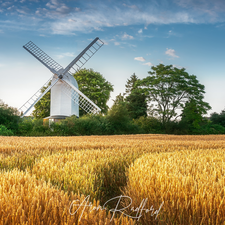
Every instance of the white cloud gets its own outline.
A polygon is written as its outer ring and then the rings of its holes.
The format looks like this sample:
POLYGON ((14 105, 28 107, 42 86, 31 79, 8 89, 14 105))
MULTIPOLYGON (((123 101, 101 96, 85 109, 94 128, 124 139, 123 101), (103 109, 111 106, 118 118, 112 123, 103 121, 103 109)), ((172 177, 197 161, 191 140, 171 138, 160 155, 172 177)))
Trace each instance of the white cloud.
POLYGON ((214 15, 219 13, 217 12, 224 12, 225 10, 225 4, 224 0, 215 0, 211 1, 205 0, 177 0, 176 3, 177 4, 182 7, 187 9, 191 9, 190 8, 199 12, 201 11, 210 15, 214 15))
POLYGON ((165 54, 170 56, 174 58, 179 58, 179 56, 177 56, 174 49, 168 49, 168 47, 165 53, 165 54))
POLYGON ((47 3, 46 6, 52 9, 55 9, 60 5, 57 0, 49 0, 51 1, 47 3))
MULTIPOLYGON (((70 23, 73 19, 73 18, 71 19, 71 13, 74 13, 80 11, 80 8, 74 7, 70 7, 68 6, 64 3, 62 3, 57 0, 50 0, 50 1, 46 3, 46 7, 44 8, 37 8, 35 14, 43 18, 47 18, 56 19, 58 23, 61 20, 59 19, 66 18, 67 22, 69 21, 70 23), (70 18, 68 18, 69 16, 70 18)), ((53 23, 56 22, 55 20, 53 23)), ((49 25, 50 24, 46 25, 49 26, 49 25)))
POLYGON ((122 5, 128 8, 135 9, 135 10, 139 8, 135 5, 130 5, 124 4, 122 5))
POLYGON ((27 14, 27 12, 26 11, 21 9, 17 9, 17 13, 18 12, 22 14, 27 14))
POLYGON ((130 35, 129 35, 125 32, 123 36, 122 35, 122 39, 134 39, 134 37, 130 35))
MULTIPOLYGON (((170 8, 166 7, 169 0, 162 1, 166 4, 161 4, 154 0, 137 5, 125 4, 121 8, 121 1, 110 1, 110 8, 108 4, 101 1, 97 1, 95 6, 92 4, 84 4, 82 9, 77 7, 78 1, 71 1, 53 0, 43 1, 46 5, 40 4, 38 8, 33 3, 39 0, 30 0, 29 12, 21 7, 22 4, 17 4, 14 9, 13 6, 12 1, 5 1, 0 0, 0 12, 7 10, 7 7, 11 11, 21 14, 27 12, 27 21, 34 18, 34 16, 43 22, 41 28, 39 23, 35 29, 39 28, 41 31, 45 30, 54 34, 65 34, 63 35, 73 34, 78 31, 78 32, 89 33, 95 30, 100 30, 100 31, 106 27, 118 27, 143 24, 145 27, 137 32, 142 33, 144 29, 147 29, 149 24, 183 24, 192 23, 197 24, 202 23, 225 22, 225 14, 219 12, 225 11, 225 5, 224 0, 216 0, 212 1, 200 0, 185 0, 171 1, 172 6, 170 8), (213 15, 209 13, 210 5, 213 10, 213 15), (200 11, 198 9, 200 8, 204 8, 200 11), (205 2, 209 2, 206 4, 202 4, 205 2), (192 4, 195 8, 191 8, 192 4)), ((122 39, 134 39, 134 37, 125 33, 122 39)), ((169 35, 176 35, 172 32, 169 32, 169 35)), ((26 0, 16 0, 19 2, 23 2, 26 0)), ((30 29, 29 23, 27 22, 27 27, 30 29)))
POLYGON ((146 60, 142 57, 135 57, 134 60, 140 61, 144 62, 146 60))
POLYGON ((57 6, 53 4, 52 5, 49 1, 46 5, 47 7, 51 9, 55 9, 57 6))
POLYGON ((72 19, 68 19, 68 22, 78 22, 76 20, 72 19))
POLYGON ((14 10, 15 6, 13 5, 9 7, 8 6, 7 10, 12 11, 14 10))
POLYGON ((141 28, 138 32, 139 34, 143 33, 143 30, 141 28))
POLYGON ((152 66, 154 65, 150 62, 146 62, 148 63, 144 63, 143 65, 152 66))
MULTIPOLYGON (((54 10, 38 9, 39 13, 38 15, 47 17, 52 18, 57 18, 53 21, 49 21, 46 25, 47 30, 51 29, 54 34, 70 34, 74 32, 79 31, 86 33, 90 33, 97 27, 101 28, 108 27, 126 26, 130 25, 141 24, 161 24, 182 23, 195 22, 193 18, 189 14, 185 12, 180 12, 176 13, 172 12, 168 12, 165 16, 158 16, 156 12, 151 13, 147 10, 142 12, 136 11, 135 15, 133 12, 134 11, 129 8, 122 11, 121 9, 112 7, 113 8, 106 7, 106 5, 102 5, 97 13, 92 9, 88 9, 74 12, 71 8, 69 13, 67 10, 64 14, 57 14, 54 10), (68 23, 68 19, 77 21, 77 23, 68 23), (89 23, 86 22, 89 21, 89 23)), ((134 39, 134 37, 125 33, 122 37, 124 39, 134 39)))
POLYGON ((63 4, 64 5, 62 5, 58 8, 55 10, 61 14, 66 14, 70 12, 70 8, 63 4))
POLYGON ((121 44, 118 42, 114 42, 114 46, 115 45, 117 46, 121 44))
POLYGON ((109 42, 103 39, 100 39, 103 41, 104 45, 109 45, 109 42))
POLYGON ((2 3, 2 7, 6 7, 12 4, 10 3, 12 2, 7 1, 2 3))
POLYGON ((103 31, 103 29, 99 27, 94 27, 94 30, 101 31, 103 31))

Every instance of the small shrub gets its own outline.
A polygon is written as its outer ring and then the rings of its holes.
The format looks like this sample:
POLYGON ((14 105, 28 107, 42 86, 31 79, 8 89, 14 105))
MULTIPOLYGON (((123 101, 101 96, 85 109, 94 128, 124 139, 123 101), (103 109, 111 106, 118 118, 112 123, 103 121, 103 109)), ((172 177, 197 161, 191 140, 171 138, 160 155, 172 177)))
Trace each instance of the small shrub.
POLYGON ((141 129, 141 132, 144 133, 148 134, 149 133, 163 133, 162 125, 159 120, 153 117, 146 117, 142 116, 138 118, 139 119, 134 120, 134 124, 138 125, 139 129, 141 129))
POLYGON ((0 136, 13 136, 14 135, 12 131, 13 130, 7 129, 4 125, 0 125, 0 136))

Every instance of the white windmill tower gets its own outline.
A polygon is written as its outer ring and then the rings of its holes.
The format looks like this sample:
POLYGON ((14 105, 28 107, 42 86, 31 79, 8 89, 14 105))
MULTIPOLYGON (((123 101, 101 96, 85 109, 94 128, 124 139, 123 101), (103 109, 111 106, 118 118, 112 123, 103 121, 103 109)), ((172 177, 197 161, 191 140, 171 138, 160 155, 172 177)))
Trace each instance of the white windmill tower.
POLYGON ((98 38, 96 38, 64 69, 56 62, 32 42, 30 40, 26 45, 22 46, 29 52, 52 72, 53 76, 30 98, 19 110, 23 116, 20 117, 24 117, 41 98, 51 89, 51 94, 50 117, 47 118, 51 121, 56 121, 72 115, 79 117, 79 106, 88 113, 97 113, 101 111, 101 109, 79 90, 77 82, 72 74, 80 70, 81 67, 101 48, 104 43, 98 38), (44 87, 47 89, 42 93, 44 87), (47 85, 51 82, 50 86, 47 85))

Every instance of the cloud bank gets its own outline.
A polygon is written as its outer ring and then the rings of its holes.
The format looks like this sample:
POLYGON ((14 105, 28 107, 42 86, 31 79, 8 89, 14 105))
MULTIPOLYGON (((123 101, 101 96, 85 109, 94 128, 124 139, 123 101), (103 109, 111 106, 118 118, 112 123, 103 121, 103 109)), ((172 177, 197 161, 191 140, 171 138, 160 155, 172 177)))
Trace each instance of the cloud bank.
MULTIPOLYGON (((20 2, 12 0, 7 1, 0 1, 0 14, 3 19, 0 22, 0 29, 2 22, 4 25, 4 21, 11 20, 17 21, 18 18, 24 21, 27 21, 27 26, 29 27, 28 21, 39 21, 38 25, 42 31, 49 32, 56 34, 76 34, 76 32, 82 32, 87 33, 96 30, 103 30, 110 27, 120 27, 132 25, 143 25, 147 29, 148 24, 169 24, 208 23, 225 22, 225 0, 166 0, 158 2, 154 0, 144 1, 140 1, 140 2, 128 0, 123 3, 119 0, 111 1, 102 1, 98 0, 94 1, 88 0, 84 1, 80 0, 74 1, 64 0, 66 1, 59 0, 41 1, 35 0, 29 1, 21 0, 20 2)), ((134 37, 124 34, 124 39, 132 39, 134 37)), ((142 34, 142 29, 137 32, 142 34)))

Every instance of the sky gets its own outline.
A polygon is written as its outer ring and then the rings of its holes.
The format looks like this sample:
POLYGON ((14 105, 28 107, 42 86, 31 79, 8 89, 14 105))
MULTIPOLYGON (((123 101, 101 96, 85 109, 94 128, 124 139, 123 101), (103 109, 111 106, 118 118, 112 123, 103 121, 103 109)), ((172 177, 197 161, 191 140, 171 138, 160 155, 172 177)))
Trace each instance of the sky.
POLYGON ((90 68, 103 75, 105 79, 113 85, 114 90, 108 103, 110 107, 117 95, 125 92, 125 83, 134 72, 140 79, 147 77, 152 65, 156 66, 161 63, 165 65, 172 65, 178 68, 185 68, 190 75, 196 75, 199 82, 205 86, 205 101, 209 103, 212 108, 208 113, 216 112, 220 113, 225 107, 225 0, 142 0, 136 1, 130 0, 7 0, 0 0, 0 99, 9 106, 20 108, 53 74, 21 46, 30 41, 33 42, 57 62, 65 68, 92 40, 98 37, 104 42, 103 47, 85 64, 84 68, 90 68))

